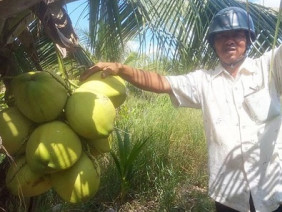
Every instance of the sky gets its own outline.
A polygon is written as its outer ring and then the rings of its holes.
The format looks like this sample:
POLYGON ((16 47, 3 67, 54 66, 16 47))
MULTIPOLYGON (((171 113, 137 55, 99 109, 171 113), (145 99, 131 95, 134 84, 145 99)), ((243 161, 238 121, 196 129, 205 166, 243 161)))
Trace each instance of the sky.
POLYGON ((278 9, 279 8, 280 0, 249 0, 249 2, 251 2, 255 3, 260 4, 266 7, 270 7, 278 9))
POLYGON ((80 1, 75 1, 68 4, 67 4, 66 8, 71 19, 73 26, 75 29, 76 30, 88 30, 88 15, 87 4, 88 0, 78 0, 80 1))

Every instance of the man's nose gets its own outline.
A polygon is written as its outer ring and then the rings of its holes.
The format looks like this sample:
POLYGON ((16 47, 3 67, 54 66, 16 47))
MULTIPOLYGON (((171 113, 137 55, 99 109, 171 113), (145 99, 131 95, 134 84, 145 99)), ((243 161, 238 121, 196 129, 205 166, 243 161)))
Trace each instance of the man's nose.
POLYGON ((234 36, 230 35, 227 35, 225 39, 226 39, 225 42, 227 45, 233 45, 235 43, 235 39, 234 36))

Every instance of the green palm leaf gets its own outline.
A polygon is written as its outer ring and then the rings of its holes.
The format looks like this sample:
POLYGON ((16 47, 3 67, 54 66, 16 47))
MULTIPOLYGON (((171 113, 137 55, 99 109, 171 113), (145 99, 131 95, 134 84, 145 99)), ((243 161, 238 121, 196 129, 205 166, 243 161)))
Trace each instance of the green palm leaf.
MULTIPOLYGON (((206 36, 210 20, 216 12, 228 6, 237 6, 242 7, 249 11, 254 20, 257 31, 257 39, 250 53, 251 56, 257 56, 270 49, 274 41, 275 25, 277 21, 278 13, 268 8, 255 4, 232 0, 192 0, 188 1, 182 0, 176 1, 162 0, 142 0, 138 1, 128 0, 115 1, 115 5, 112 1, 98 1, 89 8, 90 20, 90 41, 93 53, 98 60, 107 60, 116 61, 120 59, 112 57, 108 53, 114 54, 114 51, 122 52, 123 48, 122 44, 131 39, 138 38, 140 43, 140 54, 144 53, 145 49, 144 46, 150 46, 154 51, 152 57, 157 60, 164 58, 170 58, 174 63, 174 68, 178 68, 186 67, 189 71, 197 67, 210 67, 216 64, 216 57, 206 41, 206 36), (108 5, 112 5, 112 10, 108 5)), ((278 33, 278 38, 282 37, 281 26, 278 33)), ((278 39, 276 45, 281 44, 281 39, 278 39)))
POLYGON ((133 177, 134 171, 134 164, 137 158, 145 145, 149 140, 149 136, 148 138, 142 140, 138 140, 136 143, 132 144, 128 133, 124 133, 124 138, 122 138, 120 134, 117 130, 116 132, 118 144, 118 152, 116 153, 112 150, 111 155, 115 163, 121 182, 121 189, 120 193, 121 199, 122 201, 127 194, 130 188, 130 181, 133 177))

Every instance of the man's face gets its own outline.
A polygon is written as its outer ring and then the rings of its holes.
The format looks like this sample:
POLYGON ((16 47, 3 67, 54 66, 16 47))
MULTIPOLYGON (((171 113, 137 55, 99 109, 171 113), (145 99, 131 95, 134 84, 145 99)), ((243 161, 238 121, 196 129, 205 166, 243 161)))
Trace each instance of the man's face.
POLYGON ((247 44, 247 39, 244 30, 232 30, 234 31, 229 31, 218 33, 215 35, 214 40, 214 47, 216 52, 218 56, 221 61, 227 64, 231 64, 234 63, 243 56, 246 50, 247 44))

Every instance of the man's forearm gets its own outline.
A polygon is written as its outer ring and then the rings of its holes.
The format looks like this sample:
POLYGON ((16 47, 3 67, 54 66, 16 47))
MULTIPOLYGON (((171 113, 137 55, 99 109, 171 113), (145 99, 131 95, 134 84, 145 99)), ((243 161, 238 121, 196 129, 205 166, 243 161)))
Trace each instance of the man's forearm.
POLYGON ((121 70, 120 70, 118 75, 135 86, 143 90, 145 90, 158 93, 170 93, 171 91, 170 85, 165 77, 158 74, 158 73, 146 71, 140 69, 136 69, 126 65, 122 65, 121 70))

